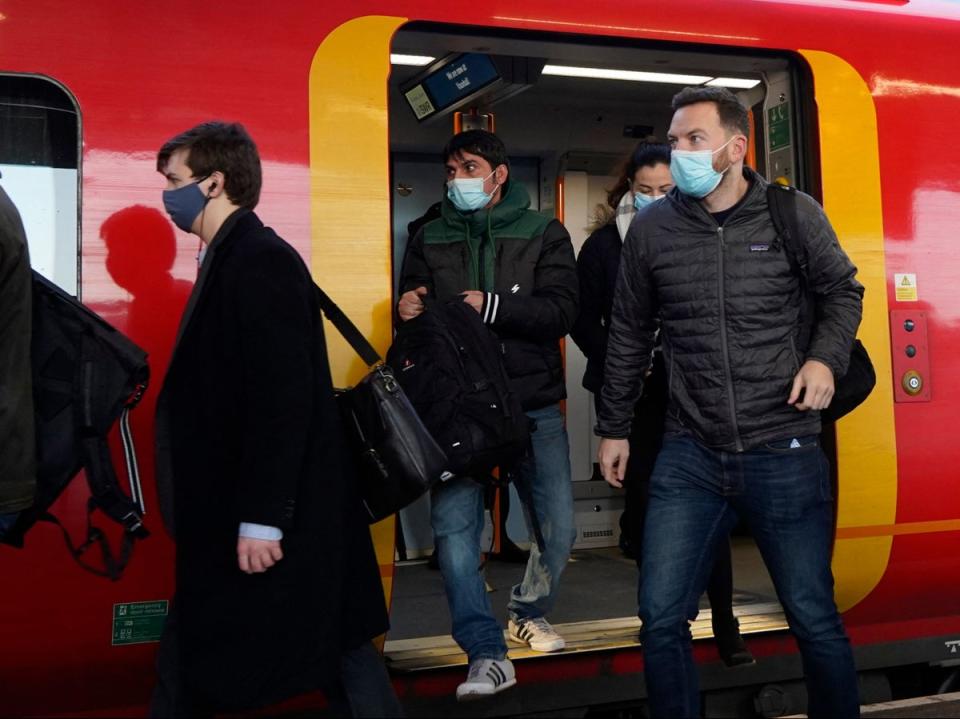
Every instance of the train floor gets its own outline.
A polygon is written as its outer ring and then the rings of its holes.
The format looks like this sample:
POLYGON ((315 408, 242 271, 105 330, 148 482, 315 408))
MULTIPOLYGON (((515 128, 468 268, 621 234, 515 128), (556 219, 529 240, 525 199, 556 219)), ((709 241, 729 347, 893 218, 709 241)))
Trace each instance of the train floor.
MULTIPOLYGON (((637 569, 635 563, 614 548, 575 550, 563 576, 557 606, 547 617, 567 640, 567 651, 601 650, 635 643, 639 622, 636 616, 637 569)), ((466 659, 450 637, 450 617, 439 571, 430 568, 425 560, 399 563, 394 577, 391 625, 384 650, 393 671, 411 671, 466 663, 466 659)), ((785 623, 770 580, 754 543, 748 537, 736 537, 732 539, 734 576, 734 606, 744 633, 785 628, 785 623)), ((494 615, 505 628, 510 590, 523 574, 523 564, 490 561, 486 563, 485 574, 494 615)), ((701 614, 693 628, 694 637, 709 636, 709 605, 704 597, 701 603, 701 614)), ((516 644, 508 643, 512 659, 533 658, 535 654, 516 644)))

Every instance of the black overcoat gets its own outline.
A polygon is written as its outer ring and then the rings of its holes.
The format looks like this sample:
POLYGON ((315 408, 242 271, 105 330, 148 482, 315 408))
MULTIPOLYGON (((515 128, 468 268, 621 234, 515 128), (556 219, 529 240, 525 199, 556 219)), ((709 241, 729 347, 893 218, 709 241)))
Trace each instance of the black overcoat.
POLYGON ((184 316, 158 403, 157 424, 158 476, 165 519, 176 537, 176 611, 182 673, 190 690, 218 709, 240 709, 266 704, 321 687, 330 677, 341 652, 386 631, 387 623, 384 596, 370 536, 356 491, 335 402, 315 285, 299 254, 249 211, 237 210, 214 239, 184 316), (241 521, 282 528, 284 558, 264 574, 246 575, 237 566, 236 545, 241 521))

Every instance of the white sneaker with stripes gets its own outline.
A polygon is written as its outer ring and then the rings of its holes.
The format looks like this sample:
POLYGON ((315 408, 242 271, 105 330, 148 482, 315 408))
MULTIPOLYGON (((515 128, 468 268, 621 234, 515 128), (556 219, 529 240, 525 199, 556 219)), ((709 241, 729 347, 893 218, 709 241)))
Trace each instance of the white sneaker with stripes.
POLYGON ((565 640, 556 632, 545 618, 541 617, 518 619, 511 618, 508 623, 508 627, 510 639, 516 642, 528 645, 533 651, 542 652, 555 652, 561 650, 565 647, 565 640))
POLYGON ((470 663, 467 680, 458 686, 456 692, 457 701, 468 701, 488 697, 516 685, 515 671, 512 662, 508 659, 499 660, 491 659, 479 659, 470 663))

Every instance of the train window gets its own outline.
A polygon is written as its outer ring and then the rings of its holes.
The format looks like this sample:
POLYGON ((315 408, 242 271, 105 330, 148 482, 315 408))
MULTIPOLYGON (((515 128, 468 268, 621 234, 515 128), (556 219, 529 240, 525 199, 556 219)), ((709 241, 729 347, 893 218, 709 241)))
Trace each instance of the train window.
POLYGON ((79 232, 78 227, 79 192, 79 112, 75 101, 59 84, 41 77, 16 75, 0 75, 0 183, 18 208, 24 222, 33 268, 75 296, 78 291, 79 232))
MULTIPOLYGON (((491 128, 504 140, 511 160, 511 178, 525 186, 533 209, 563 220, 577 252, 602 216, 596 210, 607 202, 607 190, 616 184, 618 168, 640 139, 665 139, 671 116, 671 97, 686 85, 722 85, 731 89, 751 111, 752 131, 748 163, 770 180, 781 178, 816 195, 816 166, 807 159, 810 115, 800 110, 813 105, 802 61, 793 56, 736 49, 456 27, 413 22, 394 34, 389 92, 391 171, 395 282, 398 278, 408 237, 422 221, 436 217, 445 186, 439 152, 454 131, 476 126, 491 128)), ((594 402, 581 383, 587 361, 573 342, 566 339, 566 424, 569 437, 577 536, 572 561, 563 575, 560 599, 550 618, 572 642, 632 644, 636 633, 636 567, 620 539, 624 494, 605 485, 595 467, 594 402)), ((447 613, 442 584, 427 562, 434 550, 428 496, 401 513, 391 630, 386 649, 396 667, 416 668, 424 662, 456 662, 457 649, 449 638, 437 637, 449 625, 436 622, 447 613)), ((732 540, 736 607, 752 628, 785 626, 770 580, 747 528, 738 528, 732 540)), ((518 496, 515 491, 491 503, 481 546, 494 559, 521 560, 530 542, 518 496)), ((488 561, 485 572, 494 612, 503 623, 511 588, 523 573, 522 564, 488 561)), ((698 632, 709 633, 709 614, 703 614, 698 632)))

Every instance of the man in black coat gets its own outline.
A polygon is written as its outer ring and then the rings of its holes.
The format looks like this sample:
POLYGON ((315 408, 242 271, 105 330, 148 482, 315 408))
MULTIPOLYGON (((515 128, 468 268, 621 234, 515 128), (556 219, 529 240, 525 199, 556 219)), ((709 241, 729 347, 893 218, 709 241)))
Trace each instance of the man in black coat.
POLYGON ((157 475, 164 520, 176 540, 176 593, 158 656, 158 683, 151 706, 152 716, 189 716, 261 706, 319 688, 345 713, 357 715, 399 715, 400 709, 371 639, 387 630, 385 603, 370 535, 362 515, 333 393, 315 285, 300 256, 252 213, 260 194, 261 172, 256 146, 241 126, 209 121, 173 138, 158 152, 157 168, 168 180, 163 202, 175 225, 203 240, 201 271, 184 313, 157 408, 157 475))

